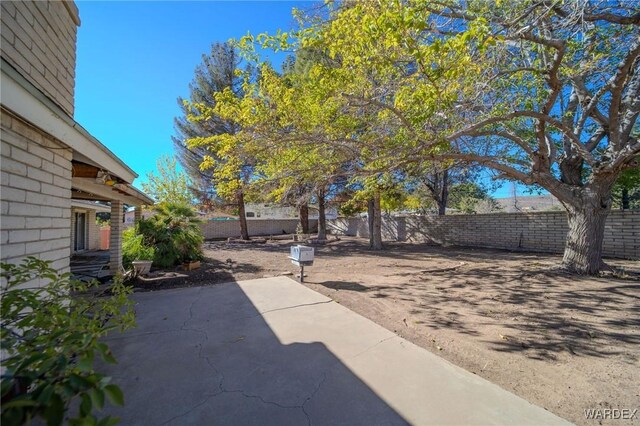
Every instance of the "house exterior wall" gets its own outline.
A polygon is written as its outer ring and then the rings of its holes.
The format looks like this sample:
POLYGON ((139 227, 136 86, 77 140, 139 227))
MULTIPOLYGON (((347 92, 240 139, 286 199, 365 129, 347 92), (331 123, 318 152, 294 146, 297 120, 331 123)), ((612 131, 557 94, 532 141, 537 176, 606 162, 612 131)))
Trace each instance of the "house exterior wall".
POLYGON ((68 271, 70 251, 69 243, 71 228, 71 165, 72 153, 70 149, 48 135, 41 132, 3 109, 1 115, 0 140, 1 138, 0 161, 1 187, 0 196, 1 209, 0 216, 0 227, 1 243, 0 258, 3 262, 18 263, 26 256, 34 256, 41 259, 51 261, 54 268, 64 272, 68 271))
POLYGON ((0 1, 0 19, 2 24, 1 47, 2 57, 17 69, 19 73, 57 104, 72 117, 74 113, 74 98, 77 28, 79 24, 78 11, 74 3, 70 1, 49 1, 0 1))
POLYGON ((71 211, 70 242, 71 252, 75 254, 75 245, 76 213, 86 213, 86 233, 85 238, 86 250, 99 250, 101 243, 100 229, 96 222, 96 212, 95 210, 72 207, 71 211))
MULTIPOLYGON (((568 228, 565 212, 538 212, 536 213, 507 213, 464 215, 388 217, 383 219, 383 238, 387 240, 421 242, 449 245, 469 246, 555 253, 563 253, 568 228)), ((607 257, 634 259, 640 259, 640 210, 633 211, 612 211, 606 220, 603 253, 607 257)), ((368 226, 366 218, 340 218, 329 222, 328 228, 335 234, 350 235, 368 238, 368 226)))
POLYGON ((87 220, 88 240, 87 242, 89 250, 100 250, 100 229, 96 222, 96 210, 87 210, 87 220))

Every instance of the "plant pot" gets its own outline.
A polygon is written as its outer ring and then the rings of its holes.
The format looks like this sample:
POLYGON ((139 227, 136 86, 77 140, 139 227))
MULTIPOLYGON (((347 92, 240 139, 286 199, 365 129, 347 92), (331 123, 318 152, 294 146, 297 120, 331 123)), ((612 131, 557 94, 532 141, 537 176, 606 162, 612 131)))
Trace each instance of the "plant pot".
POLYGON ((201 266, 201 262, 199 261, 190 261, 192 262, 187 262, 183 263, 183 270, 185 270, 189 271, 197 269, 201 266))
POLYGON ((132 264, 135 270, 137 275, 145 275, 149 273, 152 265, 153 261, 145 260, 136 260, 138 261, 133 261, 132 264))

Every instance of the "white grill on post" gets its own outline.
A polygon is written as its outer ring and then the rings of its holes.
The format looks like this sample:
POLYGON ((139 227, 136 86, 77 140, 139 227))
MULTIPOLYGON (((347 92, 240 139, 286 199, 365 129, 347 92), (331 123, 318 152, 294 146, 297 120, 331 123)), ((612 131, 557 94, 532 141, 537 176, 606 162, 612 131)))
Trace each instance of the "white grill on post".
POLYGON ((312 266, 314 259, 314 248, 298 245, 291 247, 289 259, 291 259, 293 264, 300 267, 300 281, 303 282, 304 280, 304 266, 312 266))

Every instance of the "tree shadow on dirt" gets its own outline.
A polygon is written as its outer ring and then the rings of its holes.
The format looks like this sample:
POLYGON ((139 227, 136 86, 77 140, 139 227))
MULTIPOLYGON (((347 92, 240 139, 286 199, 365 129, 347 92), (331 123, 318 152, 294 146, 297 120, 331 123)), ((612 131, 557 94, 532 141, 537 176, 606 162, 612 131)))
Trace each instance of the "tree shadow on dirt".
POLYGON ((553 360, 562 352, 577 356, 603 357, 620 354, 628 363, 637 362, 637 357, 629 349, 640 344, 640 304, 636 303, 640 295, 640 285, 631 285, 624 283, 597 281, 595 285, 584 278, 532 268, 523 269, 517 274, 511 274, 504 271, 478 268, 439 273, 439 285, 429 285, 428 276, 417 283, 415 279, 405 292, 412 292, 422 300, 423 304, 411 312, 429 318, 424 322, 433 328, 444 327, 466 334, 477 335, 477 330, 489 324, 505 330, 505 334, 490 340, 482 340, 491 349, 503 352, 518 352, 532 359, 553 360), (456 308, 469 310, 475 321, 466 320, 456 313, 456 308), (424 301, 429 300, 430 308, 425 308, 424 301), (580 288, 584 282, 585 288, 580 288))

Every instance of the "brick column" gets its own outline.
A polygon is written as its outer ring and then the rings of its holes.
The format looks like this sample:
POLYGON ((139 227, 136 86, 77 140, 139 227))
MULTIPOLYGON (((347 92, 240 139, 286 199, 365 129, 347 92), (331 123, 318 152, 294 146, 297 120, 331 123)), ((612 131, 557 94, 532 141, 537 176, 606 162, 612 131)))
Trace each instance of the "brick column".
POLYGON ((122 242, 123 220, 123 202, 121 201, 112 200, 111 203, 110 232, 110 270, 113 274, 117 274, 121 273, 122 263, 122 242))
POLYGON ((136 206, 134 210, 134 223, 137 223, 142 217, 142 211, 140 206, 136 206))

